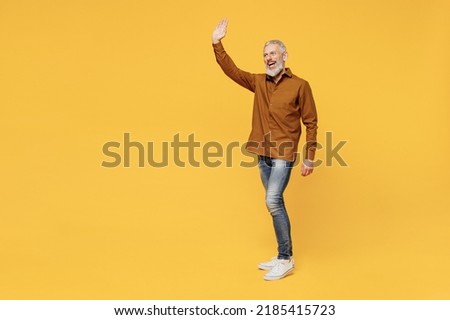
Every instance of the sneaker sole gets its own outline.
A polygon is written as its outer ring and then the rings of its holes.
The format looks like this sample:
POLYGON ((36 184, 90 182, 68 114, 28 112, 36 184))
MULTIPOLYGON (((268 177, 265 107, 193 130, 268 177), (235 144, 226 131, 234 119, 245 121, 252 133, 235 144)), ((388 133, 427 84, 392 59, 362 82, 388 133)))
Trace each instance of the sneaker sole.
POLYGON ((269 276, 265 275, 264 278, 264 280, 270 281, 277 280, 281 279, 287 276, 293 272, 294 270, 294 268, 292 268, 290 269, 283 274, 279 276, 273 277, 274 276, 269 276))

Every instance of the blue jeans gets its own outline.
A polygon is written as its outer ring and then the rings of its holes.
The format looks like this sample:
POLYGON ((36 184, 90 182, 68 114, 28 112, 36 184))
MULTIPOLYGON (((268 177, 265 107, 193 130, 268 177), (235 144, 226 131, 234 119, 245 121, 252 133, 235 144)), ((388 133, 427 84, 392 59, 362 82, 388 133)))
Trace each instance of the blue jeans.
POLYGON ((289 259, 292 255, 292 243, 290 231, 291 228, 289 218, 284 204, 283 193, 288 183, 293 165, 290 161, 263 156, 258 156, 259 161, 258 163, 261 179, 266 192, 265 199, 267 208, 272 217, 278 245, 278 259, 289 259))

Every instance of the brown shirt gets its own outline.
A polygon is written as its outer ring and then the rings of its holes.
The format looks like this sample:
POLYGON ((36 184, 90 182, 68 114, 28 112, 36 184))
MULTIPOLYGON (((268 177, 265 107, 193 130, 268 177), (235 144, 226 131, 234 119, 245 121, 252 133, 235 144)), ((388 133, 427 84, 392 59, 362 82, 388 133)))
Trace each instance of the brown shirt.
POLYGON ((313 161, 316 147, 317 122, 318 122, 316 109, 311 89, 307 81, 296 76, 287 68, 279 81, 275 83, 270 76, 263 74, 255 74, 243 71, 236 66, 225 50, 221 42, 213 45, 217 62, 227 76, 243 87, 255 93, 253 110, 252 129, 246 147, 248 151, 258 154, 291 161, 295 160, 301 133, 301 120, 306 128, 306 146, 307 154, 303 157, 313 161))

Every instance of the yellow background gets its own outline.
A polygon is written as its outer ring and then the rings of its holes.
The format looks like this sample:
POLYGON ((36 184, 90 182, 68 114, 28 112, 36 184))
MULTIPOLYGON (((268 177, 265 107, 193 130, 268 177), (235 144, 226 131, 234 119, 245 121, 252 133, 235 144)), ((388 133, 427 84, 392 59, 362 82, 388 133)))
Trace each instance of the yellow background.
MULTIPOLYGON (((0 105, 1 111, 0 298, 7 299, 450 299, 449 107, 450 63, 450 5, 448 1, 235 1, 120 1, 116 0, 52 1, 0 0, 0 105), (245 142, 251 125, 252 94, 229 80, 216 64, 210 43, 211 31, 222 17, 229 17, 230 24, 224 45, 237 64, 246 71, 263 72, 262 45, 267 39, 280 38, 286 43, 290 56, 287 64, 295 74, 310 81, 319 113, 319 139, 323 144, 326 131, 332 131, 334 141, 349 140, 340 153, 349 166, 321 166, 308 178, 301 177, 299 168, 295 168, 285 196, 292 223, 297 268, 294 275, 277 282, 264 282, 255 264, 276 254, 275 240, 257 168, 219 168, 138 167, 135 153, 132 167, 104 168, 100 163, 112 160, 102 154, 102 145, 109 141, 123 142, 123 134, 128 131, 134 141, 169 142, 177 132, 184 141, 193 132, 198 141, 245 142)), ((237 153, 234 162, 247 159, 237 153)), ((316 155, 324 159, 324 148, 316 155)))

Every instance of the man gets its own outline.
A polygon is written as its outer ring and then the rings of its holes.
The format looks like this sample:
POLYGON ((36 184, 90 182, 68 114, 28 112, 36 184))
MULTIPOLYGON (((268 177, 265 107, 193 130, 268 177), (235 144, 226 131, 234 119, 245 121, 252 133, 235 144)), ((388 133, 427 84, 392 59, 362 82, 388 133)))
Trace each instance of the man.
POLYGON ((253 74, 239 69, 225 51, 221 41, 226 35, 228 21, 223 18, 213 32, 212 39, 215 56, 218 63, 226 75, 240 85, 255 93, 252 124, 252 129, 246 149, 258 155, 260 175, 266 192, 266 206, 272 217, 276 237, 278 245, 278 255, 270 260, 259 264, 259 269, 268 270, 264 277, 265 280, 276 280, 282 278, 294 271, 294 263, 290 230, 290 221, 284 204, 283 193, 288 183, 295 158, 301 133, 301 120, 306 128, 306 149, 301 169, 302 176, 309 176, 313 171, 313 162, 316 145, 317 121, 317 114, 311 90, 308 82, 296 76, 284 65, 288 56, 285 45, 279 40, 268 41, 264 46, 263 56, 266 69, 266 74, 253 74))

